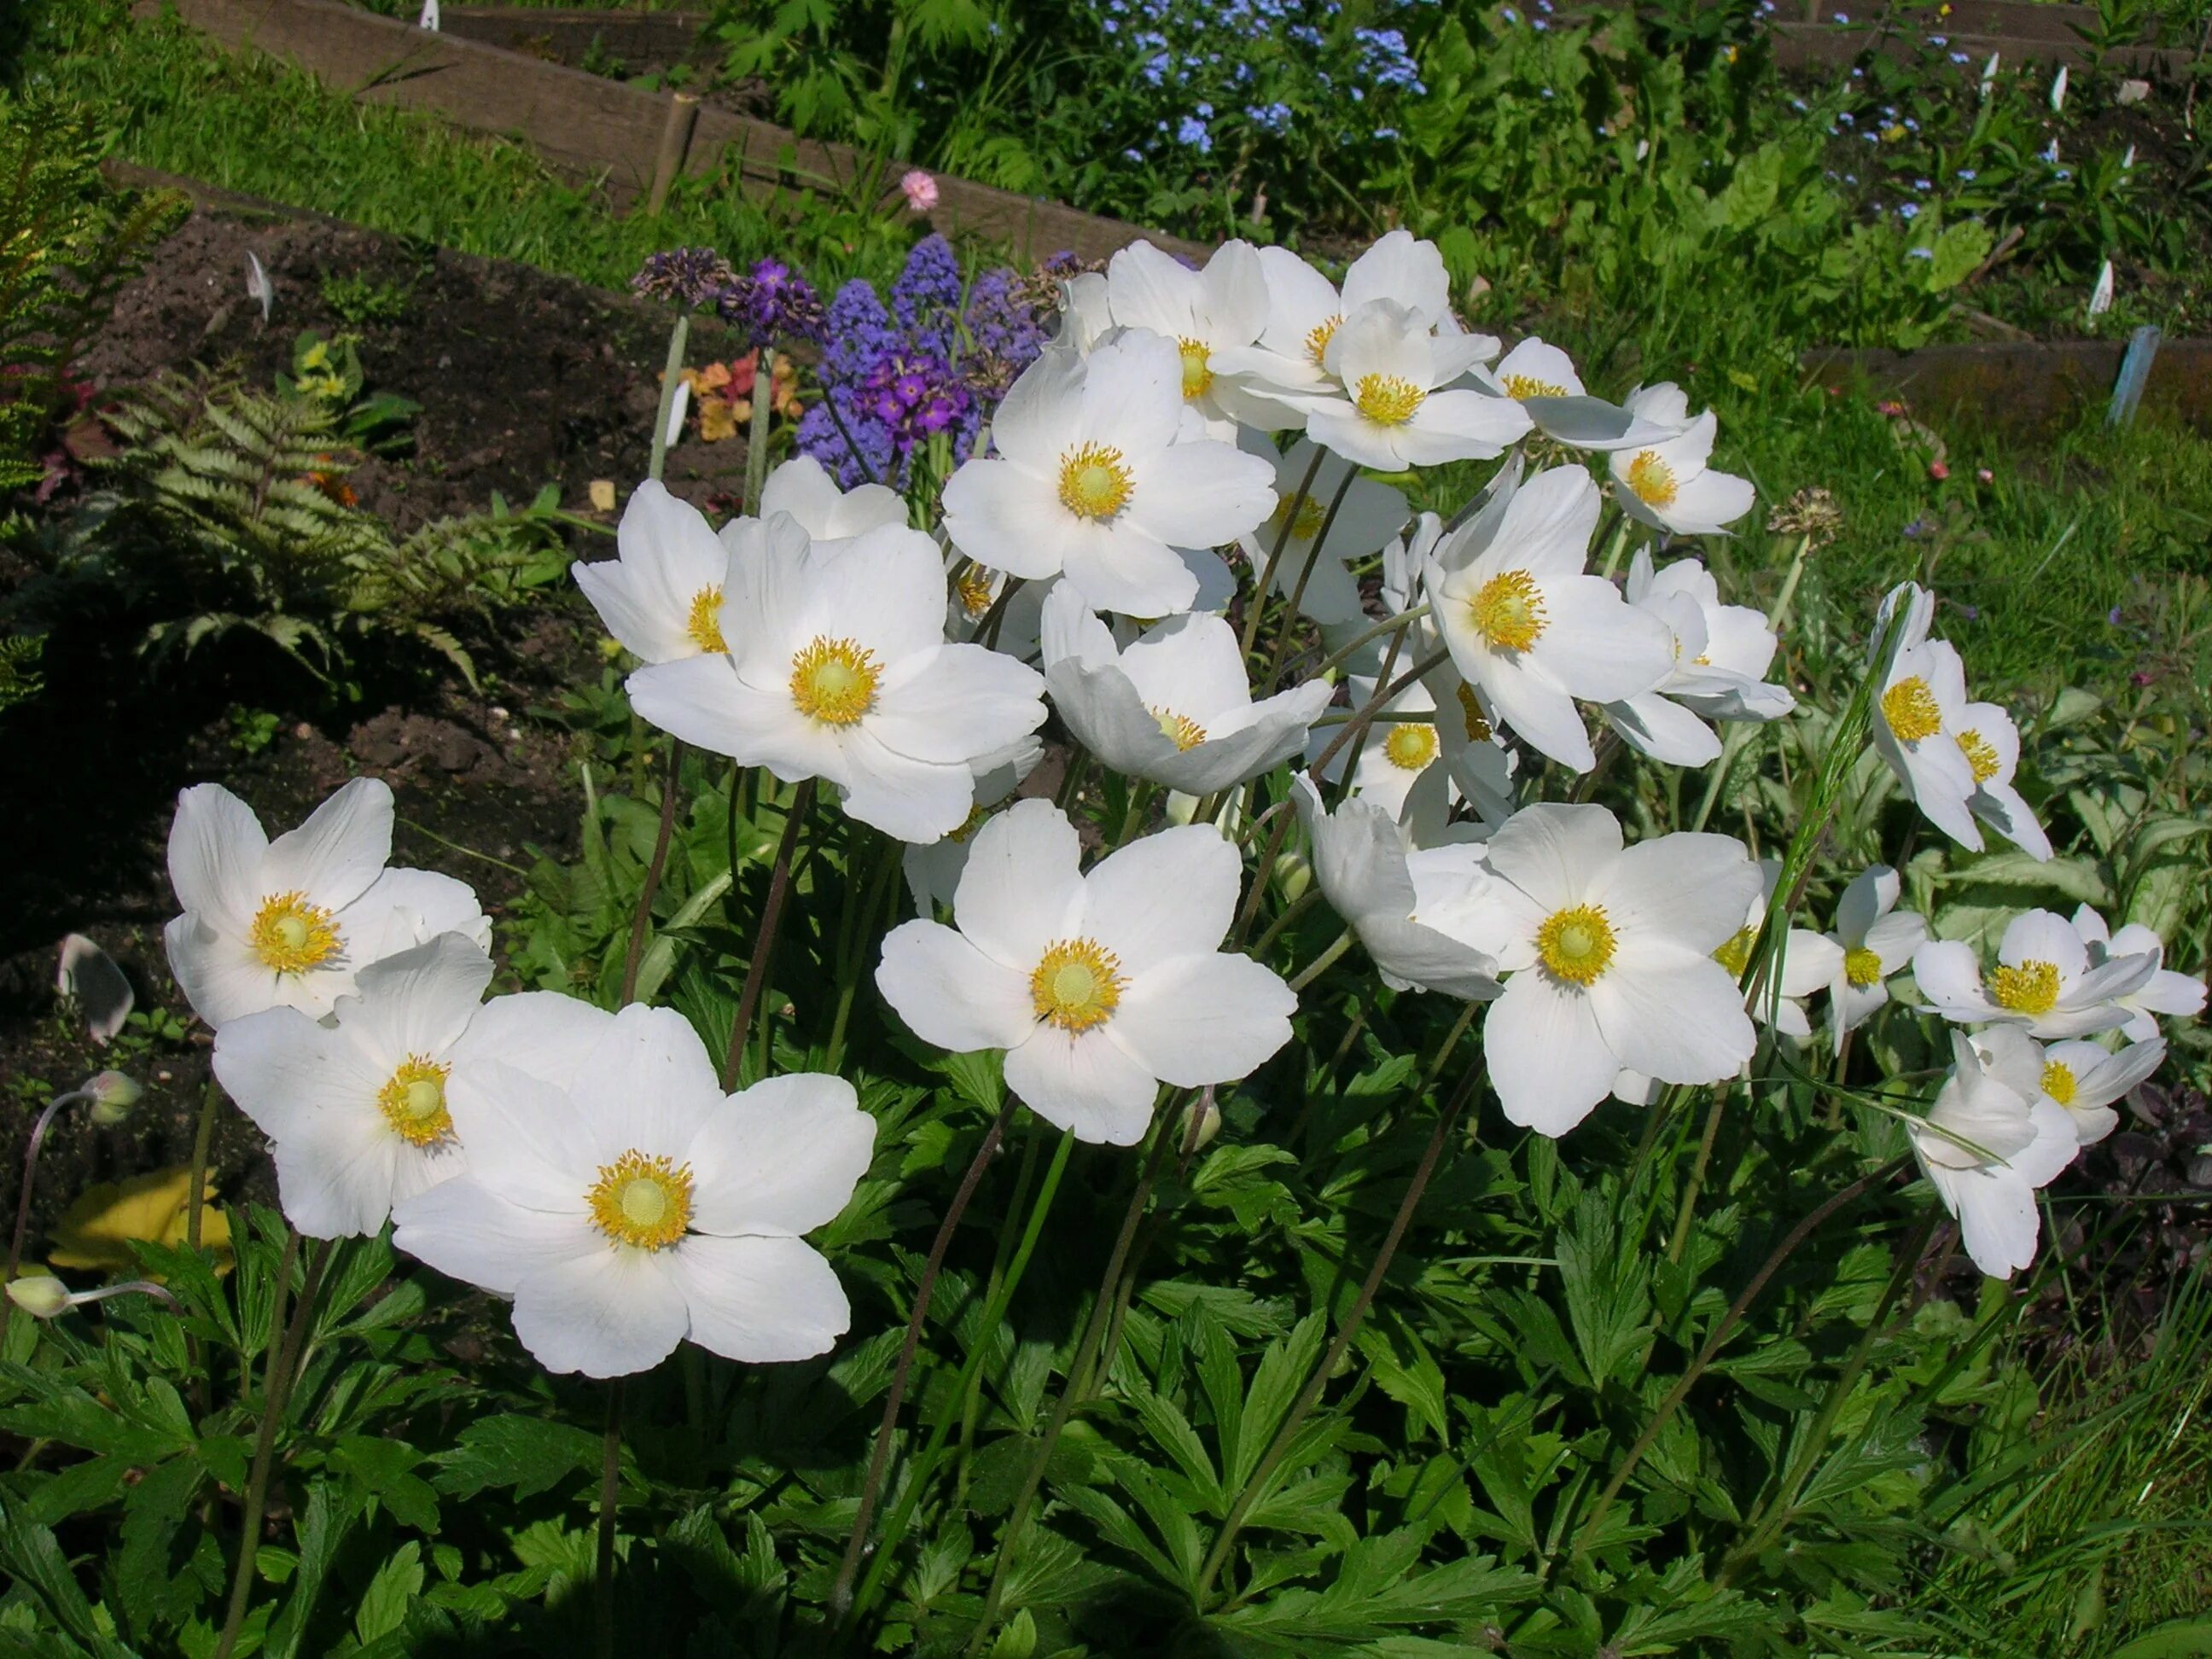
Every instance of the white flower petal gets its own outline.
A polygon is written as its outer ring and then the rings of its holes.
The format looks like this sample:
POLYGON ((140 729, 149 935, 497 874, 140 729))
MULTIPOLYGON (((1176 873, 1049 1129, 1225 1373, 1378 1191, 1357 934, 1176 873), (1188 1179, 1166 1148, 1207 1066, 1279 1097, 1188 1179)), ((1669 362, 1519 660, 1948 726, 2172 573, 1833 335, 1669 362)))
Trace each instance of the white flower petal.
POLYGON ((826 1224, 840 1214, 869 1165, 874 1142, 876 1121, 859 1107, 854 1085, 831 1074, 799 1073, 768 1079, 730 1097, 707 1118, 684 1154, 695 1181, 691 1225, 697 1232, 723 1235, 799 1235, 826 1224))
POLYGON ((168 840, 167 857, 170 878, 179 904, 187 914, 206 917, 215 926, 237 927, 250 922, 264 895, 260 870, 267 840, 257 817, 245 802, 218 784, 197 785, 180 793, 168 840))
POLYGON ((649 1250, 609 1248, 534 1269, 516 1285, 512 1319, 518 1339, 548 1371, 576 1372, 596 1378, 625 1376, 652 1368, 674 1351, 690 1328, 689 1310, 673 1266, 649 1250))
POLYGON ((1607 810, 1595 805, 1534 804, 1513 815, 1489 840, 1485 859, 1492 869, 1548 911, 1576 905, 1623 851, 1620 823, 1607 810))
POLYGON ((912 669, 887 676, 865 724, 870 737, 900 754, 932 763, 960 765, 1019 741, 1044 723, 1043 678, 1034 670, 1008 656, 974 643, 939 644, 912 669))
POLYGON ((1577 1125, 1610 1092, 1620 1066, 1602 1037, 1588 996, 1553 981, 1540 969, 1516 973, 1483 1018, 1484 1060, 1506 1117, 1514 1123, 1555 1139, 1577 1125))
POLYGON ((1273 970, 1245 956, 1218 952, 1163 962, 1134 978, 1104 1030, 1145 1068, 1165 1082, 1188 1088, 1244 1077, 1276 1053, 1291 1037, 1290 1017, 1297 1009, 1297 997, 1273 970))
POLYGON ((558 1215, 505 1201, 483 1182, 479 1170, 440 1183, 394 1206, 394 1246, 455 1279, 500 1294, 511 1295, 523 1279, 543 1267, 580 1257, 609 1254, 610 1243, 582 1212, 558 1215))
POLYGON ((489 1061, 449 1076, 446 1101, 458 1135, 471 1158, 471 1179, 507 1206, 557 1214, 584 1217, 599 1167, 609 1158, 566 1091, 512 1066, 489 1061))
POLYGON ((1033 970, 1050 942, 1066 937, 1079 918, 1085 885, 1079 872, 1080 840, 1071 821, 1048 800, 1019 800, 976 832, 955 899, 955 919, 960 931, 992 959, 1024 976, 1033 970))
POLYGON ((301 891, 317 905, 331 909, 342 908, 364 895, 383 871, 391 855, 395 808, 392 788, 380 779, 355 778, 322 802, 301 825, 270 842, 261 862, 260 878, 267 892, 301 891))
POLYGON ((1027 1040, 1006 1052, 1004 1077, 1008 1088, 1041 1117, 1088 1143, 1129 1146, 1141 1140, 1152 1120, 1158 1081, 1099 1028, 1076 1035, 1048 1024, 1039 1024, 1027 1040))
POLYGON ((613 1014, 577 999, 553 992, 529 992, 498 996, 479 1009, 448 1055, 457 1073, 489 1063, 506 1064, 565 1091, 570 1090, 588 1054, 612 1026, 613 1014))
POLYGON ((1164 830, 1131 842, 1102 861, 1085 877, 1080 931, 1118 956, 1122 974, 1134 980, 1161 962, 1216 951, 1233 920, 1243 870, 1237 851, 1212 824, 1193 824, 1164 830))
MULTIPOLYGON (((954 1053, 1011 1047, 1023 1040, 1037 1021, 1027 981, 1021 972, 992 959, 963 933, 933 921, 918 920, 901 925, 885 938, 875 978, 879 992, 908 1027, 926 1042, 954 1053)), ((1042 956, 1042 940, 1031 962, 1042 956)))
POLYGON ((720 1237, 694 1233, 670 1252, 669 1266, 688 1310, 688 1335, 700 1347, 730 1359, 749 1364, 785 1363, 808 1358, 829 1352, 850 1326, 850 1305, 834 1271, 819 1252, 798 1239, 774 1237, 720 1237))
POLYGON ((1755 1053, 1756 1035, 1735 981, 1719 964, 1686 947, 1646 943, 1632 945, 1624 939, 1612 966, 1589 987, 1588 999, 1607 1047, 1623 1066, 1672 1084, 1704 1084, 1733 1076, 1755 1053))
POLYGON ((1622 853, 1601 886, 1592 884, 1590 899, 1604 905, 1618 930, 1676 941, 1701 954, 1717 949, 1738 931, 1761 890, 1761 876, 1741 842, 1730 836, 1705 833, 1676 832, 1639 842, 1622 853))
POLYGON ((634 1004, 621 1009, 586 1057, 568 1096, 595 1144, 595 1164, 609 1164, 631 1150, 680 1162, 700 1130, 712 1116, 726 1109, 726 1098, 704 1043, 690 1024, 674 1010, 634 1004))
MULTIPOLYGON (((326 1239, 379 1234, 398 1196, 398 1167, 402 1158, 419 1157, 374 1110, 331 1109, 301 1114, 272 1147, 283 1211, 295 1229, 306 1237, 326 1239)), ((459 1174, 460 1161, 455 1158, 452 1173, 459 1174)))
POLYGON ((343 1012, 341 1023, 375 1052, 397 1060, 412 1054, 435 1058, 451 1048, 471 1023, 494 972, 490 958, 473 940, 458 933, 441 933, 426 943, 384 957, 362 969, 356 976, 355 992, 359 1002, 343 1012))

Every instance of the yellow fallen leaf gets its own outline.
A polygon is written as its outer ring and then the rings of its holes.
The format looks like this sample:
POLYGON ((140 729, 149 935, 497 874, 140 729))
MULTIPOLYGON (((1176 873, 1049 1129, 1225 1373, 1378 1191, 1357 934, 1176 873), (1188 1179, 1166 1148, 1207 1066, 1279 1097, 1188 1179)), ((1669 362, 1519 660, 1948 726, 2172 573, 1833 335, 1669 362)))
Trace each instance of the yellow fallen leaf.
POLYGON ((589 482, 587 490, 589 501, 594 510, 611 513, 616 506, 616 485, 611 479, 595 479, 589 482))
MULTIPOLYGON (((53 1228, 53 1246, 46 1258, 52 1267, 103 1272, 137 1272, 137 1261, 127 1241, 138 1240, 173 1246, 185 1241, 191 1170, 181 1165, 134 1176, 118 1183, 100 1183, 88 1188, 72 1202, 53 1228)), ((202 1243, 215 1254, 218 1273, 229 1270, 232 1255, 228 1223, 223 1212, 210 1206, 202 1210, 202 1243)), ((203 1188, 204 1197, 212 1200, 215 1189, 210 1183, 203 1188)))

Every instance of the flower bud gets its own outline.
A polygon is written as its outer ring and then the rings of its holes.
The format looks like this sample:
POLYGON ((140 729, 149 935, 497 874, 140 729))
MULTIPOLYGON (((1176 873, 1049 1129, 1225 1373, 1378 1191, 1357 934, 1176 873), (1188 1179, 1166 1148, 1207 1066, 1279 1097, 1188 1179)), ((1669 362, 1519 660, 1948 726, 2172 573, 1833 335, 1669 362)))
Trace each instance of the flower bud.
POLYGON ((1201 1150, 1218 1136, 1222 1124, 1222 1115, 1215 1102, 1212 1090, 1208 1088, 1186 1110, 1184 1148, 1191 1153, 1201 1150))
POLYGON ((50 1275, 30 1275, 10 1281, 5 1290, 11 1303, 38 1319, 50 1320, 69 1308, 73 1299, 64 1282, 50 1275))
POLYGON ((1311 883, 1312 874, 1310 864, 1303 854, 1286 851, 1279 854, 1274 865, 1271 878, 1285 902, 1293 902, 1304 894, 1311 883))
POLYGON ((89 1102, 88 1113, 94 1123, 104 1127, 115 1127, 126 1120, 143 1094, 143 1087, 129 1075, 115 1070, 103 1070, 82 1085, 82 1092, 89 1102))

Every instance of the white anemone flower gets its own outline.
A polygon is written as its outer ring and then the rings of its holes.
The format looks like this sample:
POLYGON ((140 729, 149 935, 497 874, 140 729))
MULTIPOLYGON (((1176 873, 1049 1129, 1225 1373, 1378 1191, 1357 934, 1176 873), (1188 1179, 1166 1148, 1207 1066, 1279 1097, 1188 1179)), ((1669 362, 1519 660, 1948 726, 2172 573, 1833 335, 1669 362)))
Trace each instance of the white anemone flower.
POLYGON ((1411 512, 1402 491, 1358 475, 1352 463, 1302 437, 1279 456, 1262 434, 1247 429, 1239 439, 1242 448, 1267 460, 1275 470, 1276 508, 1267 521, 1239 542, 1255 574, 1269 573, 1272 590, 1287 602, 1296 591, 1300 613, 1327 627, 1367 622, 1351 564, 1379 552, 1405 526, 1411 512), (1326 553, 1316 544, 1325 524, 1328 529, 1326 553), (1317 452, 1322 459, 1309 486, 1306 480, 1317 452), (1332 521, 1329 511, 1341 491, 1342 499, 1332 521))
POLYGON ((1547 757, 1585 773, 1595 764, 1594 752, 1574 699, 1620 702, 1640 695, 1663 679, 1672 662, 1671 636, 1658 619, 1628 605, 1611 583, 1585 572, 1589 544, 1603 503, 1586 471, 1563 466, 1538 474, 1516 489, 1498 514, 1484 514, 1439 542, 1425 579, 1436 623, 1456 668, 1510 730, 1547 757))
POLYGON ((1324 896, 1353 930, 1386 984, 1394 989, 1431 990, 1470 1000, 1489 1000, 1501 994, 1497 960, 1459 935, 1473 928, 1480 896, 1492 881, 1483 866, 1481 843, 1461 841, 1426 848, 1412 848, 1395 817, 1373 802, 1355 798, 1327 812, 1311 781, 1299 776, 1292 781, 1293 799, 1313 845, 1313 872, 1324 896))
POLYGON ((1909 582, 1892 590, 1884 599, 1877 617, 1873 644, 1882 654, 1882 678, 1872 713, 1871 734, 1877 751, 1930 822, 1963 846, 1979 851, 1983 841, 1969 804, 1977 787, 1972 762, 1955 738, 1966 703, 1962 661, 1948 643, 1927 637, 1935 601, 1930 593, 1909 582))
POLYGON ((375 1235, 396 1203, 465 1171, 467 1165, 446 1100, 455 1074, 495 1060, 548 1078, 576 1063, 580 1042, 601 1031, 613 1016, 571 999, 541 992, 482 1004, 494 967, 476 941, 449 933, 366 966, 324 1021, 291 1007, 273 1008, 232 1021, 217 1031, 213 1067, 225 1090, 270 1141, 283 1212, 300 1233, 320 1238, 375 1235))
POLYGON ((1498 736, 1492 716, 1470 684, 1447 662, 1435 669, 1422 681, 1438 708, 1436 727, 1441 759, 1457 792, 1481 824, 1498 824, 1517 810, 1520 755, 1498 736))
POLYGON ((1043 744, 1032 735, 1011 750, 975 763, 975 805, 966 823, 939 841, 926 846, 908 845, 902 854, 902 870, 920 916, 934 916, 936 906, 952 904, 974 836, 996 809, 1010 799, 1042 758, 1043 744))
POLYGON ((2146 1043, 2158 1035, 2157 1016, 2193 1019, 2203 1012, 2208 996, 2205 981, 2163 967, 2164 943, 2152 928, 2140 923, 2130 923, 2113 932, 2099 912, 2086 904, 2079 907, 2071 920, 2094 966, 2116 957, 2148 954, 2158 966, 2140 988, 2113 998, 2128 1014, 2127 1021, 2118 1028, 2130 1043, 2146 1043))
POLYGON ((1670 632, 1674 661, 1666 677, 1651 690, 1605 707, 1606 721, 1632 747, 1656 760, 1677 766, 1702 766, 1718 757, 1723 745, 1706 720, 1770 721, 1788 715, 1796 706, 1790 692, 1764 679, 1778 648, 1778 638, 1756 609, 1721 604, 1717 583, 1698 559, 1680 559, 1659 570, 1647 546, 1633 555, 1624 592, 1630 605, 1657 618, 1670 632))
POLYGON ((1908 1124, 1911 1145, 1920 1166, 1949 1212, 1957 1218, 1968 1255, 1985 1274, 2002 1279, 2032 1264, 2040 1231, 2035 1192, 2057 1176, 2074 1158, 2080 1144, 2070 1116, 2048 1098, 2025 1094, 2001 1079, 1964 1034, 1953 1033, 1954 1065, 1924 1120, 1908 1124))
POLYGON ((965 461, 944 488, 944 520, 953 543, 980 564, 1030 580, 1065 573, 1096 603, 1119 614, 1158 618, 1188 608, 1200 586, 1176 549, 1206 549, 1232 542, 1262 522, 1276 506, 1268 463, 1217 441, 1182 438, 1182 359, 1172 339, 1131 330, 1080 359, 1069 351, 1046 351, 1016 380, 994 419, 994 456, 965 461))
POLYGON ((730 653, 645 666, 629 679, 629 698, 641 718, 699 748, 767 769, 788 783, 818 777, 841 790, 846 812, 903 841, 927 844, 965 823, 974 804, 972 762, 1014 744, 1043 723, 1041 676, 1003 653, 944 640, 945 580, 937 544, 923 532, 887 525, 820 550, 807 548, 795 523, 778 514, 782 538, 755 557, 732 557, 723 617, 730 653))
POLYGON ((1533 336, 1516 345, 1492 370, 1492 377, 1506 395, 1520 403, 1545 435, 1570 447, 1595 452, 1649 447, 1676 437, 1676 429, 1589 394, 1568 353, 1533 336))
POLYGON ((2166 1057, 2166 1040, 2154 1036, 2147 1041, 2131 1043, 2114 1054, 2093 1042, 2074 1041, 2054 1043, 2043 1050, 2039 1091, 2069 1113, 2082 1146, 2104 1140, 2118 1125, 2119 1116, 2112 1105, 2157 1071, 2166 1057))
POLYGON ((1894 868, 1875 864, 1852 879, 1838 898, 1833 940, 1842 957, 1829 982, 1831 1025, 1837 1053, 1841 1052, 1845 1035, 1864 1023, 1890 999, 1887 979, 1908 967, 1913 954, 1928 938, 1928 924, 1921 915, 1895 909, 1901 896, 1901 879, 1894 868))
POLYGON ((1717 434, 1717 416, 1710 410, 1690 420, 1686 394, 1670 382, 1632 392, 1624 404, 1629 414, 1671 430, 1674 434, 1644 447, 1612 449, 1607 459, 1616 499, 1629 515, 1653 527, 1680 536, 1718 533, 1752 508, 1755 493, 1748 479, 1709 470, 1708 463, 1717 434))
MULTIPOLYGON (((1803 1003, 1810 995, 1827 987, 1843 971, 1844 947, 1826 935, 1803 928, 1787 928, 1778 952, 1748 994, 1747 1005, 1753 1019, 1800 1042, 1811 1036, 1811 1025, 1803 1003)), ((1760 890, 1747 909, 1744 925, 1715 951, 1715 958, 1740 985, 1751 963, 1781 872, 1778 859, 1759 860, 1760 890)))
MULTIPOLYGON (((765 520, 780 512, 788 514, 815 543, 848 539, 884 525, 905 525, 909 521, 906 503, 896 492, 881 484, 865 483, 843 491, 817 460, 801 453, 777 465, 768 474, 762 489, 757 517, 765 520)), ((734 520, 723 527, 722 538, 733 553, 740 550, 733 544, 734 520)))
POLYGON ((459 932, 488 949, 491 925, 465 883, 434 872, 389 867, 394 816, 393 793, 381 780, 357 777, 325 799, 301 825, 270 842, 250 806, 218 784, 197 785, 181 793, 168 843, 169 877, 184 913, 167 924, 164 937, 172 971, 197 1014, 212 1028, 274 1006, 294 1007, 319 1019, 348 992, 362 967, 446 932, 459 932))
POLYGON ((572 564, 571 573, 611 636, 645 663, 665 662, 725 650, 720 616, 732 552, 696 507, 671 494, 658 480, 647 480, 631 493, 617 529, 617 556, 615 560, 572 564))
POLYGON ((2068 1039, 2124 1026, 2130 1016, 2118 999, 2142 989, 2157 970, 2158 957, 2148 952, 2112 957, 2093 963, 2085 941, 2064 917, 2038 908, 2012 918, 2000 942, 1997 966, 1984 977, 1971 946, 1959 940, 1930 940, 1914 951, 1913 971, 1919 991, 1933 1011, 1958 1024, 2004 1023, 2023 1025, 2032 1036, 2047 1041, 2068 1039))
MULTIPOLYGON (((1402 818, 1411 791, 1432 771, 1449 777, 1443 763, 1441 734, 1444 721, 1437 717, 1435 701, 1425 684, 1417 680, 1387 702, 1369 727, 1352 772, 1351 793, 1381 809, 1394 823, 1402 818), (1428 717, 1394 721, 1393 714, 1410 714, 1428 717)), ((1350 693, 1349 711, 1358 712, 1373 700, 1378 687, 1375 678, 1352 674, 1346 682, 1350 693)), ((1309 766, 1342 732, 1338 726, 1314 729, 1306 742, 1309 766)), ((1347 743, 1332 757, 1322 775, 1332 782, 1341 781, 1352 746, 1347 743)), ((1446 807, 1460 798, 1456 782, 1447 781, 1446 807)))
POLYGON ((1493 459, 1529 431, 1530 418, 1518 403, 1492 392, 1455 386, 1476 364, 1488 342, 1482 336, 1431 333, 1418 315, 1389 301, 1377 301, 1352 313, 1333 331, 1323 357, 1330 384, 1287 398, 1304 412, 1308 438, 1347 460, 1388 473, 1450 461, 1493 459))
POLYGON ((1243 1077, 1287 1042, 1297 999, 1276 974, 1248 957, 1218 951, 1237 902, 1242 867, 1236 851, 1210 824, 1171 828, 1129 843, 1083 874, 1076 828, 1051 802, 1024 799, 986 823, 975 836, 954 903, 955 927, 922 920, 906 923, 887 936, 875 981, 886 1000, 919 1037, 953 1052, 1004 1048, 1006 1085, 1042 1118, 1089 1142, 1132 1146, 1146 1133, 1160 1082, 1195 1088, 1243 1077))
POLYGON ((1675 832, 1624 848, 1619 822, 1601 806, 1541 804, 1523 807, 1489 837, 1485 862, 1497 879, 1481 896, 1480 921, 1469 940, 1495 956, 1506 977, 1504 995, 1485 1018, 1484 1049, 1491 1079, 1509 1120, 1554 1138, 1574 1127, 1610 1092, 1623 1071, 1674 1084, 1706 1084, 1733 1076, 1754 1054, 1756 1036, 1735 981, 1712 954, 1736 933, 1761 882, 1742 844, 1723 836, 1675 832))
POLYGON ((1257 251, 1250 243, 1233 240, 1216 249, 1203 269, 1195 270, 1146 241, 1132 244, 1112 256, 1106 276, 1108 306, 1115 325, 1146 330, 1176 342, 1181 362, 1181 390, 1186 406, 1204 422, 1206 436, 1228 441, 1236 440, 1239 410, 1244 407, 1233 378, 1216 373, 1215 354, 1249 347, 1257 339, 1268 318, 1268 286, 1257 251))
POLYGON ((1990 702, 1965 703, 1956 714, 1952 738, 1967 761, 1974 787, 1966 804, 1972 815, 2040 862, 2053 856, 2048 836, 2013 782, 2020 755, 2020 738, 2013 720, 2002 707, 1990 702))
POLYGON ((608 1378, 651 1369, 687 1339, 711 1352, 746 1364, 795 1361, 826 1352, 850 1325, 850 1307, 833 1269, 801 1236, 835 1219, 869 1164, 876 1127, 843 1079, 813 1073, 780 1076, 726 1097, 697 1032, 674 1011, 632 1004, 611 1018, 566 1087, 495 1061, 453 1073, 447 1101, 470 1169, 396 1206, 394 1244, 447 1275, 514 1299, 514 1324, 520 1340, 549 1370, 608 1378))
POLYGON ((1112 633, 1093 613, 1085 595, 1061 583, 1045 601, 1042 617, 1042 662, 1052 702, 1073 735, 1109 769, 1200 797, 1244 781, 1299 750, 1310 728, 1334 696, 1334 687, 1318 679, 1254 703, 1236 630, 1221 617, 1194 612, 1170 617, 1118 652, 1112 633))
MULTIPOLYGON (((1449 277, 1437 246, 1401 229, 1389 232, 1352 263, 1340 289, 1296 254, 1279 247, 1261 248, 1258 254, 1268 288, 1269 315, 1255 346, 1216 355, 1214 371, 1236 376, 1248 395, 1263 401, 1241 416, 1248 424, 1267 427, 1267 404, 1280 408, 1273 423, 1277 428, 1303 426, 1304 410, 1291 399, 1330 390, 1334 374, 1326 359, 1333 337, 1346 319, 1373 302, 1388 301, 1403 309, 1423 331, 1462 332, 1449 309, 1449 277)), ((1471 337, 1476 341, 1474 361, 1486 361, 1497 354, 1500 343, 1490 337, 1471 337)))

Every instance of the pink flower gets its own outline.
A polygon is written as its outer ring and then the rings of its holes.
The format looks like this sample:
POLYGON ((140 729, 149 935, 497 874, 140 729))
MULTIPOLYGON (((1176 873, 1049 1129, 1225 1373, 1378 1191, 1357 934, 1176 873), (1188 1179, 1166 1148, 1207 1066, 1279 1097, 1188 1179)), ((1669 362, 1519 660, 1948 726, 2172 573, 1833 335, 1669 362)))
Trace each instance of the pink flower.
POLYGON ((1930 463, 1928 471, 1931 479, 1940 482, 1947 480, 1949 476, 1949 469, 1946 464, 1939 461, 1930 463))
POLYGON ((909 209, 916 214, 927 214, 936 207, 939 198, 939 187, 933 177, 927 172, 917 169, 909 171, 902 177, 898 185, 909 209))
POLYGON ((1994 480, 1994 473, 1991 469, 1983 468, 1977 471, 1976 477, 1978 483, 1985 485, 1992 483, 1994 480))

